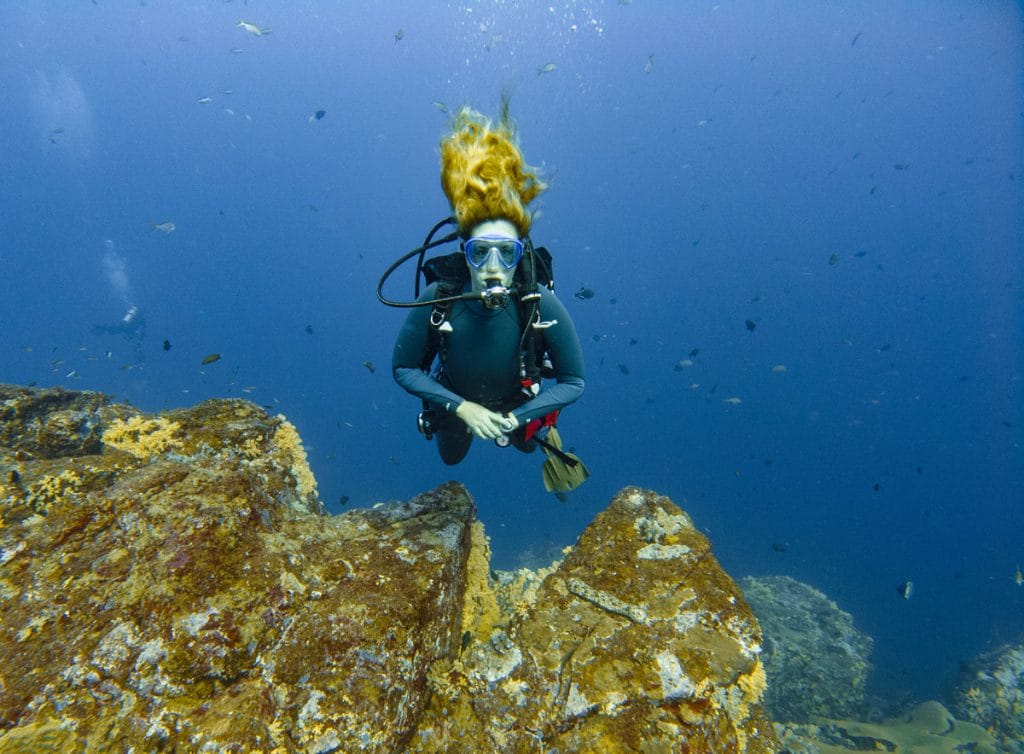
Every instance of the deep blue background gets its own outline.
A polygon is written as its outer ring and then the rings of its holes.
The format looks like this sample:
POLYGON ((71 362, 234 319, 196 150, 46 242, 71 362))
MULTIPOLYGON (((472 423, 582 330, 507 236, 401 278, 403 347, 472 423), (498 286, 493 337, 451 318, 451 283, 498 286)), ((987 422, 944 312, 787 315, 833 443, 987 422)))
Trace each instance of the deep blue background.
MULTIPOLYGON (((965 658, 1022 635, 1024 591, 1012 582, 1016 563, 1024 563, 1022 208, 1024 25, 1018 3, 783 3, 556 2, 374 3, 111 2, 4 4, 0 12, 0 381, 102 390, 151 411, 217 396, 246 396, 285 414, 299 427, 328 507, 404 499, 454 477, 468 484, 489 532, 497 568, 547 563, 628 483, 666 493, 691 513, 731 575, 786 573, 822 589, 876 639, 876 691, 937 697, 965 658), (538 458, 480 445, 454 470, 413 429, 418 403, 389 379, 390 351, 404 313, 379 306, 373 292, 381 271, 449 211, 438 184, 438 142, 447 120, 434 101, 495 112, 502 88, 510 89, 525 156, 550 179, 532 235, 555 253, 557 282, 579 330, 588 362, 588 391, 560 422, 564 438, 588 462, 593 478, 564 505, 543 492, 538 458), (132 303, 139 308, 144 334, 95 334, 94 325, 116 325, 132 303), (240 18, 273 30, 257 39, 236 26, 240 18), (895 589, 908 578, 917 586, 908 602, 895 589), (582 284, 597 291, 590 301, 570 296, 582 284), (151 229, 165 220, 177 224, 171 235, 151 229), (223 353, 221 362, 199 365, 209 352, 223 353), (696 347, 693 366, 675 368, 696 347)), ((411 296, 412 270, 404 269, 388 291, 411 296)))

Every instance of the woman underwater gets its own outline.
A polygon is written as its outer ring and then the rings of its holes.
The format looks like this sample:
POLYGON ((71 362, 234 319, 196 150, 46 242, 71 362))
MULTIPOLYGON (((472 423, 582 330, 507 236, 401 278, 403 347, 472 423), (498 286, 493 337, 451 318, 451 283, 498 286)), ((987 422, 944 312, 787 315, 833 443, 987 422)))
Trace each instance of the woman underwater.
POLYGON ((439 453, 445 464, 458 464, 467 454, 474 436, 532 453, 539 441, 546 451, 545 483, 555 492, 574 488, 586 478, 586 470, 576 457, 562 451, 554 425, 559 410, 577 400, 584 390, 584 365, 581 346, 572 319, 549 286, 550 257, 544 249, 534 249, 529 234, 533 217, 526 206, 547 187, 525 162, 518 147, 506 100, 496 125, 472 109, 462 108, 441 144, 441 183, 457 222, 460 251, 445 267, 447 277, 428 286, 404 322, 393 351, 393 376, 400 386, 425 402, 420 428, 437 438, 439 453), (542 377, 555 382, 541 388, 542 377))

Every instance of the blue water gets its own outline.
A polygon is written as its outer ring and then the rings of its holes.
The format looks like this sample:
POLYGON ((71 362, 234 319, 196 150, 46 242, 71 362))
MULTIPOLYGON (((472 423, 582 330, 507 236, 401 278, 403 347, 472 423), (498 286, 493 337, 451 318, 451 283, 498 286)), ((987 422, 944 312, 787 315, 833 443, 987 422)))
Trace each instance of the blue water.
MULTIPOLYGON (((1023 634, 1024 592, 1012 579, 1024 556, 1022 187, 1024 183, 1024 21, 1017 3, 466 2, 462 3, 96 2, 4 4, 0 12, 0 381, 99 390, 152 411, 224 396, 245 397, 285 414, 299 427, 329 509, 404 499, 454 477, 468 485, 490 534, 497 568, 548 562, 628 483, 654 488, 688 509, 733 577, 786 573, 824 590, 875 640, 873 688, 878 694, 939 697, 963 660, 1023 634), (563 437, 589 465, 593 477, 564 505, 543 492, 539 458, 476 443, 465 463, 450 470, 414 429, 418 403, 392 383, 387 365, 404 313, 377 304, 373 290, 382 271, 449 211, 438 182, 438 143, 447 119, 435 102, 495 112, 502 88, 509 88, 525 156, 550 179, 532 235, 555 253, 556 281, 578 327, 588 363, 587 393, 561 419, 563 437), (273 31, 257 38, 236 25, 240 18, 273 31), (909 601, 895 591, 908 578, 917 588, 909 601), (589 301, 570 295, 583 284, 597 292, 589 301), (138 315, 117 333, 131 305, 138 315)), ((402 269, 387 290, 411 297, 412 270, 402 269)))

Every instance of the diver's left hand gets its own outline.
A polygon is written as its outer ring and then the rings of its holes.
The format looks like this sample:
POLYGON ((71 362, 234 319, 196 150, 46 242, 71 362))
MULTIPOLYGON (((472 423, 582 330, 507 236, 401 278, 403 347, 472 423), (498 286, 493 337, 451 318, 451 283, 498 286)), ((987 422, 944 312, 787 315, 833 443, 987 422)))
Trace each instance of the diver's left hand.
POLYGON ((510 412, 502 416, 501 429, 504 434, 508 434, 516 430, 519 426, 519 421, 513 413, 510 412))

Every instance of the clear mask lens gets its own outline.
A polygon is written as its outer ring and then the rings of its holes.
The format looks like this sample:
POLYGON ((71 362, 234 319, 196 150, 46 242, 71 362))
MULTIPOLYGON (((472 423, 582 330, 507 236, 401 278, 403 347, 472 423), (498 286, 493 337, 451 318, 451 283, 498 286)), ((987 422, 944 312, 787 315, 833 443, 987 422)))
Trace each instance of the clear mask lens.
POLYGON ((523 251, 523 243, 517 239, 480 237, 468 239, 465 243, 465 253, 469 264, 476 268, 482 267, 488 260, 492 253, 497 253, 500 264, 507 269, 513 269, 521 259, 523 251))

